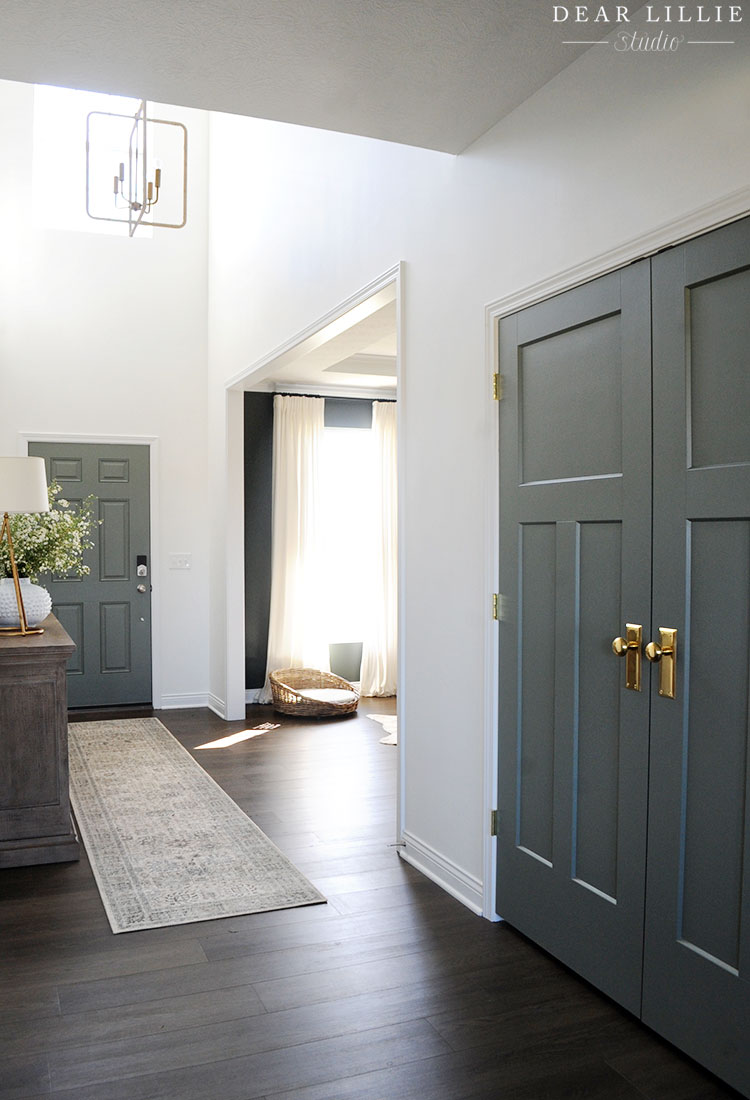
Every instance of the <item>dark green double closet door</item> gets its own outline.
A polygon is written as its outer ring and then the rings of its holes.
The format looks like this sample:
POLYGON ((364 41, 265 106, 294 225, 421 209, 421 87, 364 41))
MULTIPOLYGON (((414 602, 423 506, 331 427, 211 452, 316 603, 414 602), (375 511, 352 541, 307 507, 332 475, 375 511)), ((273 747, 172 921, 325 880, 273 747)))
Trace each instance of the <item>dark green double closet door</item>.
POLYGON ((750 222, 745 219, 501 320, 499 348, 505 395, 500 410, 500 584, 507 612, 500 626, 498 913, 731 1085, 750 1095, 750 803, 748 783, 750 684, 750 222), (649 641, 662 648, 661 660, 651 664, 644 652, 649 641), (674 670, 674 699, 668 696, 670 663, 674 670))

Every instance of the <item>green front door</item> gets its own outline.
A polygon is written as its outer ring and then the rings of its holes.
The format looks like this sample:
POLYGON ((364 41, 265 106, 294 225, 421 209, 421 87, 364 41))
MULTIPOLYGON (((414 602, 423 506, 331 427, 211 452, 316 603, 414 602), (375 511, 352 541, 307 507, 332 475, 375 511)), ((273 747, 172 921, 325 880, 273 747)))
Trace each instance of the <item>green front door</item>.
POLYGON ((745 219, 502 320, 499 348, 506 395, 501 406, 501 585, 506 613, 501 629, 499 762, 498 913, 733 1086, 750 1096, 750 790, 748 768, 750 693, 750 221, 745 219))
POLYGON ((84 558, 91 572, 82 578, 46 578, 42 580, 53 596, 53 611, 77 645, 68 667, 68 704, 70 708, 151 703, 151 566, 149 542, 149 448, 145 445, 96 444, 30 442, 28 452, 45 458, 48 480, 56 480, 72 506, 91 495, 97 498, 95 513, 101 522, 92 533, 95 546, 84 558))

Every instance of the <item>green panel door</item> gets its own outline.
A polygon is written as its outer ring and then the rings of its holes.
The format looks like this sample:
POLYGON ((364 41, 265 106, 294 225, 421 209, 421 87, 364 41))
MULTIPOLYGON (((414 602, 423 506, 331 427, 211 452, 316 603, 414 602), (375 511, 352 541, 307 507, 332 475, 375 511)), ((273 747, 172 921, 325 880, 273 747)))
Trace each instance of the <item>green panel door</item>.
POLYGON ((750 1096, 750 312, 750 220, 745 219, 501 321, 500 351, 506 396, 500 409, 501 583, 507 613, 501 627, 499 758, 498 913, 730 1084, 750 1096), (629 689, 610 640, 630 623, 643 625, 641 691, 629 689))
POLYGON ((500 323, 500 353, 505 395, 500 408, 500 471, 501 489, 500 586, 507 611, 500 625, 500 775, 497 912, 634 1013, 639 1011, 646 837, 648 693, 625 690, 625 662, 613 655, 612 639, 626 634, 626 623, 650 624, 650 516, 642 504, 650 497, 650 273, 647 261, 533 307, 500 323))
POLYGON ((101 522, 91 535, 96 547, 85 554, 90 573, 82 578, 41 578, 53 597, 53 611, 78 646, 68 666, 68 705, 74 708, 151 702, 151 568, 149 542, 149 447, 141 445, 56 443, 29 443, 29 453, 45 458, 48 480, 56 480, 72 506, 91 495, 97 498, 95 513, 101 522), (147 575, 137 576, 137 557, 145 558, 147 575))
POLYGON ((657 669, 652 674, 650 814, 643 1009, 643 1020, 750 1096, 750 836, 748 774, 750 666, 750 223, 745 220, 657 256, 653 262, 654 415, 654 612, 651 636, 658 643, 660 626, 677 629, 676 699, 660 695, 657 669))

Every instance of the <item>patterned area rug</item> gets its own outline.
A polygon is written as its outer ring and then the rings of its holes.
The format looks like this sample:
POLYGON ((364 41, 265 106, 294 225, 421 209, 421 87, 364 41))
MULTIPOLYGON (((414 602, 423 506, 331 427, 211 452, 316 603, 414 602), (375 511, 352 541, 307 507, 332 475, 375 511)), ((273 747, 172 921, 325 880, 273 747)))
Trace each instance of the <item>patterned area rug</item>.
POLYGON ((112 930, 117 933, 320 903, 326 900, 200 766, 156 718, 70 723, 69 730, 71 802, 112 930))

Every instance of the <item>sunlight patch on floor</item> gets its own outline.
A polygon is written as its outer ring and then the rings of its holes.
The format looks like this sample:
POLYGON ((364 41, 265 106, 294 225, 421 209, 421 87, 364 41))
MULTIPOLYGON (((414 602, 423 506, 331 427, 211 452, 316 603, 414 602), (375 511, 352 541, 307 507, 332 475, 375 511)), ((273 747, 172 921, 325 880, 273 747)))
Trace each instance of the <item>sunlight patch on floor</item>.
POLYGON ((228 747, 259 736, 272 730, 279 728, 280 723, 263 723, 262 725, 241 731, 235 733, 211 742, 205 743, 196 747, 198 749, 212 749, 228 747))

